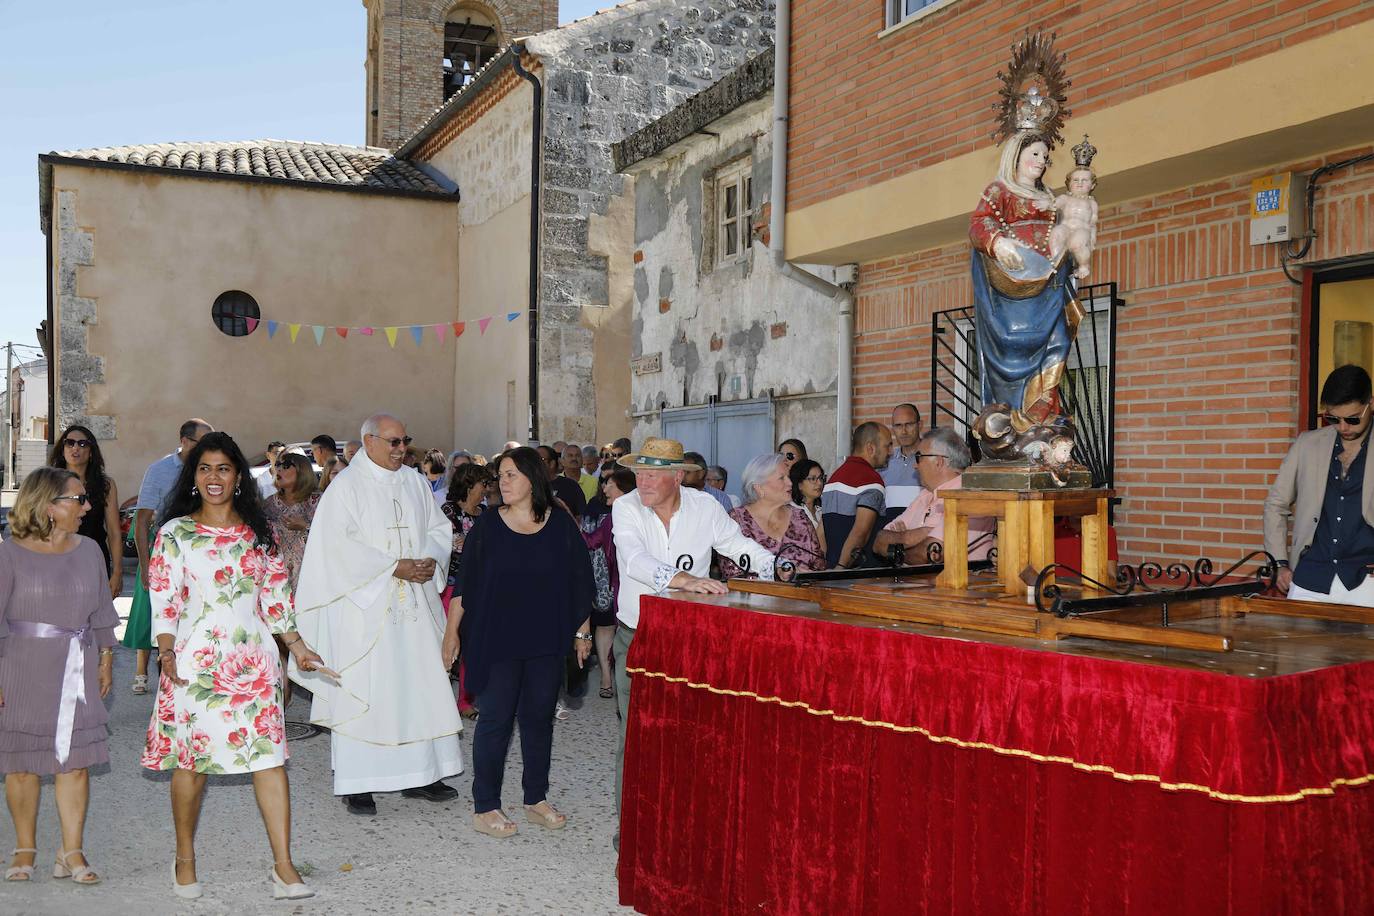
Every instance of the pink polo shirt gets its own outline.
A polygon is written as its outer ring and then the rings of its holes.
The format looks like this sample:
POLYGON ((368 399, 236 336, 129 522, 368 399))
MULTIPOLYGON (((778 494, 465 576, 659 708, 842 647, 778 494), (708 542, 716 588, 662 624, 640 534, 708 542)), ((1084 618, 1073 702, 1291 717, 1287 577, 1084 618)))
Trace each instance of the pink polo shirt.
MULTIPOLYGON (((893 530, 898 521, 908 530, 928 528, 930 536, 943 541, 945 517, 943 500, 939 496, 941 490, 961 488, 961 474, 932 490, 922 489, 905 511, 886 526, 884 530, 893 530)), ((994 541, 995 517, 969 517, 968 522, 969 560, 985 560, 994 541)))

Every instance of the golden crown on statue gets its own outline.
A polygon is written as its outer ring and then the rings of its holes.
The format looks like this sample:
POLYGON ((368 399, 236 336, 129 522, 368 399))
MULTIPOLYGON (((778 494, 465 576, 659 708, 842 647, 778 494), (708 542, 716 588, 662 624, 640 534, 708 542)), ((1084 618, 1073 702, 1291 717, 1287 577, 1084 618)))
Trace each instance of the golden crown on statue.
POLYGON ((1062 142, 1061 130, 1070 112, 1066 105, 1066 91, 1072 85, 1064 70, 1067 54, 1055 51, 1054 45, 1055 35, 1037 32, 1027 34, 1012 47, 1012 56, 1009 71, 997 73, 1003 85, 999 90, 999 100, 996 105, 998 128, 993 137, 999 141, 1023 131, 1031 131, 1041 135, 1051 147, 1062 142))

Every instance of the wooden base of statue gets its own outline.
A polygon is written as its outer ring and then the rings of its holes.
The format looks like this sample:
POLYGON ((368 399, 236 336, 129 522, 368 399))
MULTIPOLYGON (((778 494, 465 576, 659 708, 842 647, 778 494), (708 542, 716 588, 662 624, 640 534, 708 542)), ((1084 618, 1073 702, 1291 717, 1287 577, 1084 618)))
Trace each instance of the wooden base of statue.
POLYGON ((969 467, 963 472, 961 485, 963 489, 983 490, 1052 491, 1062 489, 1089 489, 1093 483, 1091 473, 1085 466, 1074 464, 1060 471, 1062 483, 1045 467, 1026 461, 1001 461, 985 459, 969 467))
POLYGON ((968 518, 992 517, 997 519, 998 577, 1004 596, 1025 596, 1041 570, 1054 563, 1054 529, 1056 517, 1082 518, 1082 572, 1087 578, 1108 584, 1107 535, 1107 508, 1114 491, 1106 489, 973 489, 967 486, 941 491, 945 509, 944 568, 936 580, 937 588, 959 590, 969 588, 968 549, 968 518))

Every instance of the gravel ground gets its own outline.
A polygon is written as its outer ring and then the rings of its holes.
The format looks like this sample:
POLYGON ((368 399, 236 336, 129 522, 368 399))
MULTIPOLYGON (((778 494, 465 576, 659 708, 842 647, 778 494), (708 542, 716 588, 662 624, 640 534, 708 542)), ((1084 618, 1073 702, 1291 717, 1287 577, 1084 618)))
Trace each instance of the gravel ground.
MULTIPOLYGON (((154 697, 130 694, 134 652, 121 648, 116 652, 114 689, 107 703, 111 710, 110 766, 94 772, 84 847, 105 881, 91 888, 51 879, 51 864, 60 841, 50 779, 45 784, 40 812, 38 869, 32 884, 0 883, 0 913, 17 914, 276 913, 367 914, 418 913, 629 913, 617 904, 613 848, 613 767, 616 730, 615 700, 596 696, 596 671, 591 672, 591 694, 566 722, 556 723, 550 800, 570 818, 566 830, 550 831, 522 822, 518 734, 512 743, 504 789, 506 809, 521 825, 518 836, 499 841, 471 830, 470 761, 471 722, 463 736, 465 773, 450 781, 462 794, 444 805, 379 793, 376 818, 352 816, 332 794, 328 734, 292 742, 288 768, 292 785, 294 858, 318 896, 293 903, 272 901, 269 873, 271 856, 248 776, 211 777, 206 791, 197 842, 198 868, 206 895, 196 903, 177 900, 168 887, 174 848, 168 792, 170 774, 153 774, 137 766, 154 697)), ((0 827, 0 854, 13 847, 13 825, 7 816, 0 827)), ((288 709, 288 720, 304 721, 309 705, 297 697, 288 709)), ((127 614, 128 597, 117 600, 121 615, 127 614)))

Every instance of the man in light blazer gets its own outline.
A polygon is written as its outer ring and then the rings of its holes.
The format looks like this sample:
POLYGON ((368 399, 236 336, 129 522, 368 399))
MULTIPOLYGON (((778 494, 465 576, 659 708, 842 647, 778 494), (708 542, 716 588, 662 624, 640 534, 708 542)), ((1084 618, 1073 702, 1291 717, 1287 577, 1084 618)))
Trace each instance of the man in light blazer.
POLYGON ((1290 598, 1374 607, 1374 465, 1369 453, 1369 435, 1373 413, 1370 374, 1362 367, 1347 364, 1333 371, 1323 384, 1320 400, 1325 426, 1301 434, 1292 445, 1264 502, 1264 549, 1279 559, 1278 584, 1290 598), (1292 546, 1287 546, 1287 522, 1292 517, 1292 546))

